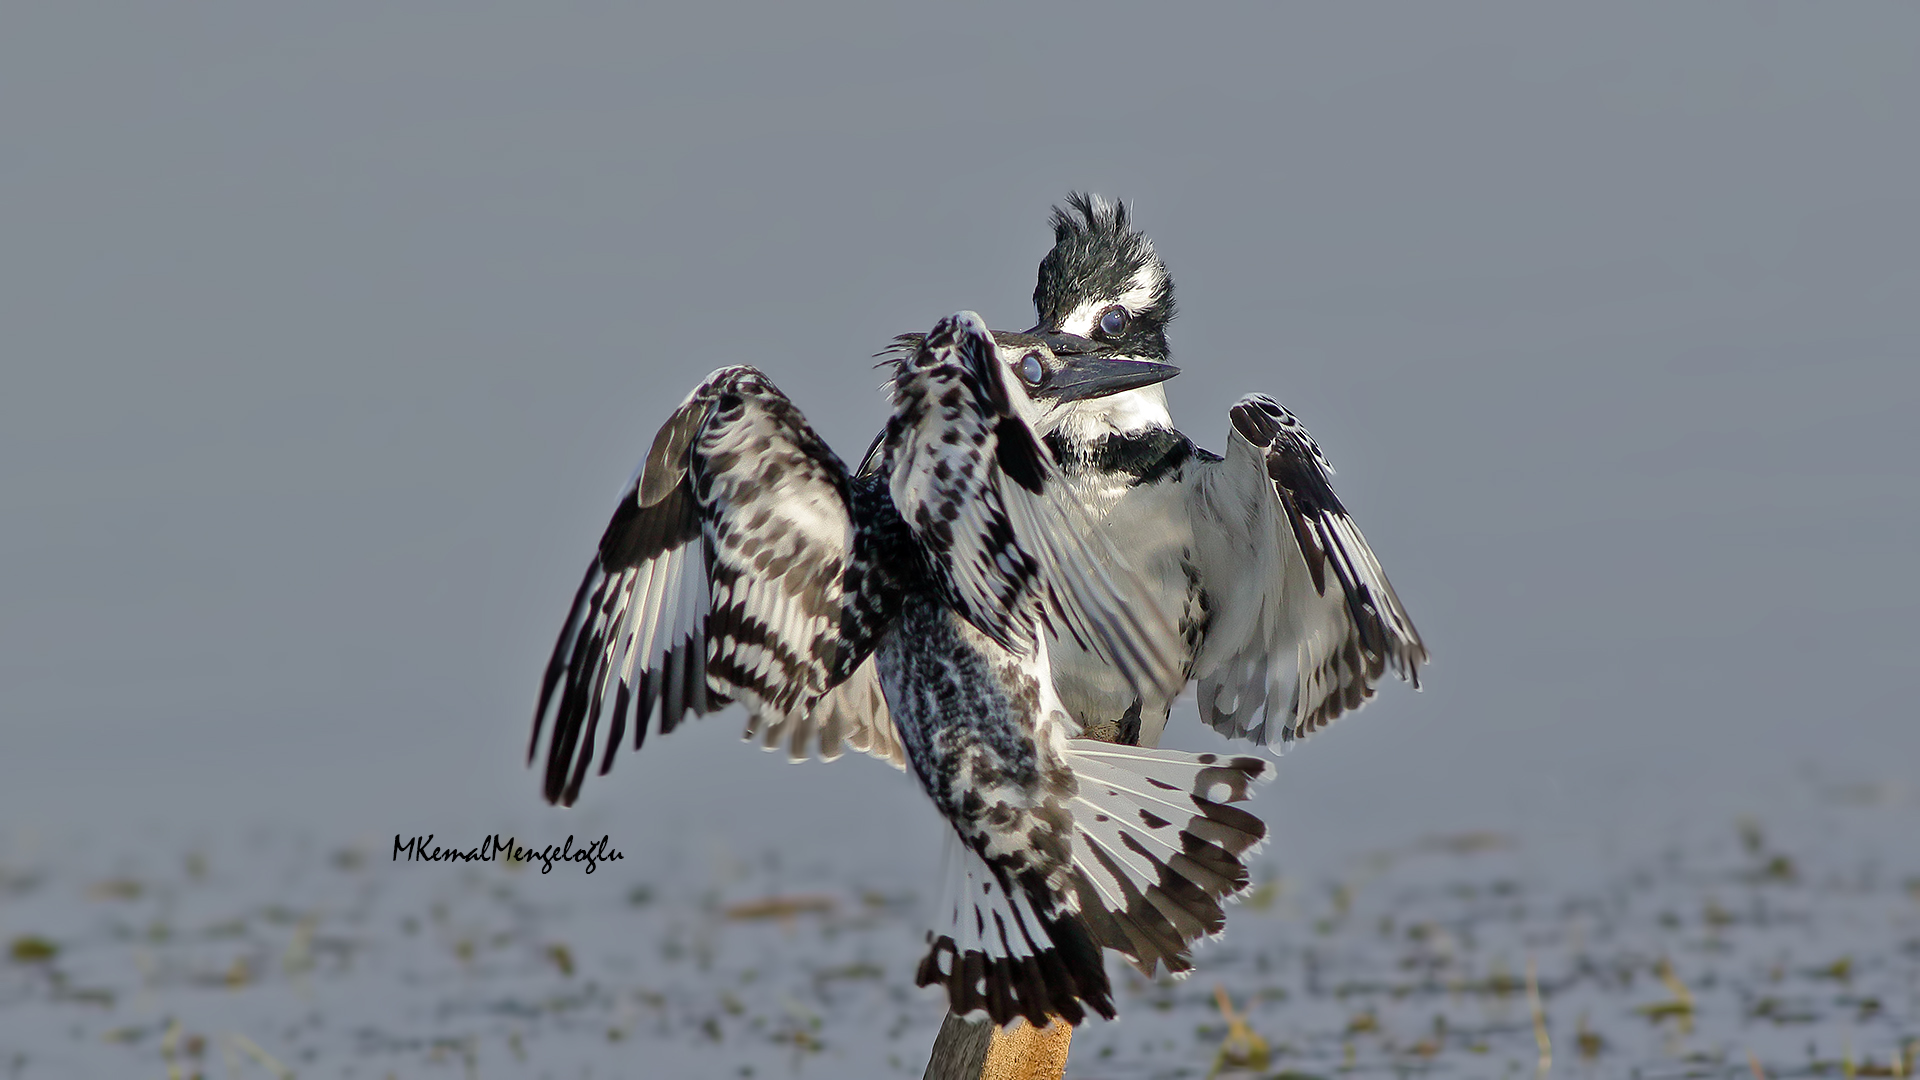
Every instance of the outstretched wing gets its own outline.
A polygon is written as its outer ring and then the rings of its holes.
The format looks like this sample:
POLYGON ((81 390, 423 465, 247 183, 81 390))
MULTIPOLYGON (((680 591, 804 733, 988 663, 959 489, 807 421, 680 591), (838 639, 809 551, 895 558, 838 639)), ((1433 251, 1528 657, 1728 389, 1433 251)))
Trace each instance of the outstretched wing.
MULTIPOLYGON (((821 697, 850 675, 870 647, 875 605, 887 602, 884 574, 870 573, 851 514, 847 471, 787 398, 751 366, 716 370, 674 411, 618 505, 572 604, 542 683, 529 750, 534 758, 548 713, 553 714, 544 788, 547 799, 572 804, 597 751, 605 773, 630 721, 638 749, 657 710, 660 732, 672 731, 687 713, 706 714, 738 699, 754 716, 772 722, 808 716, 821 697)), ((893 735, 851 730, 842 739, 887 750, 893 735)), ((865 716, 849 706, 838 723, 857 729, 865 716)))
POLYGON ((977 315, 965 311, 941 321, 898 368, 893 384, 895 410, 880 450, 893 501, 950 594, 947 599, 962 616, 1009 651, 1026 652, 1035 629, 1034 608, 1055 636, 1068 636, 1109 662, 1135 687, 1171 695, 1181 683, 1180 660, 1165 645, 1177 640, 1170 621, 1078 501, 1026 418, 1034 410, 1017 382, 1008 378, 991 335, 977 315))
POLYGON ((1374 554, 1331 487, 1331 468, 1311 436, 1290 412, 1270 397, 1252 394, 1231 409, 1232 430, 1225 459, 1209 467, 1197 489, 1193 517, 1201 567, 1214 608, 1196 671, 1201 716, 1223 733, 1264 743, 1301 738, 1364 702, 1388 669, 1416 685, 1428 652, 1374 554))

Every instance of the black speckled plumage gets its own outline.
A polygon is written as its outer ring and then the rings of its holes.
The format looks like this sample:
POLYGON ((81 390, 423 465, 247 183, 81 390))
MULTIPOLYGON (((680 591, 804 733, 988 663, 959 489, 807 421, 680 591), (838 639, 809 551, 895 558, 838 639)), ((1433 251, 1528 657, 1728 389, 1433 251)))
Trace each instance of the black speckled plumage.
MULTIPOLYGON (((672 731, 687 713, 700 715, 742 700, 757 717, 809 716, 832 689, 845 683, 870 651, 916 571, 918 552, 878 481, 853 480, 788 399, 755 369, 733 366, 711 374, 675 412, 618 504, 577 594, 543 679, 528 755, 536 754, 543 726, 551 712, 545 791, 549 800, 574 803, 596 749, 603 712, 609 724, 599 771, 608 771, 628 723, 639 748, 655 715, 662 734, 672 731)), ((848 738, 857 747, 897 758, 897 745, 883 713, 850 718, 848 738)))
POLYGON ((610 716, 601 772, 630 721, 638 744, 656 714, 663 733, 683 718, 739 701, 750 711, 749 733, 801 753, 810 738, 827 757, 845 742, 909 766, 960 841, 962 865, 949 923, 932 931, 916 980, 942 986, 956 1012, 983 1011, 997 1023, 1115 1014, 1101 950, 1117 950, 1146 972, 1187 970, 1192 942, 1222 927, 1221 902, 1247 885, 1242 856, 1265 835, 1257 820, 1226 804, 1244 799, 1265 762, 1117 748, 1085 740, 1053 690, 1046 641, 1055 634, 1097 653, 1143 692, 1165 693, 1179 674, 1167 621, 1077 503, 1031 425, 1035 407, 1008 373, 986 327, 968 313, 944 320, 899 358, 892 386, 894 415, 859 476, 851 476, 785 397, 751 367, 716 371, 673 413, 615 511, 555 648, 536 709, 531 757, 549 716, 547 797, 573 802, 610 716))

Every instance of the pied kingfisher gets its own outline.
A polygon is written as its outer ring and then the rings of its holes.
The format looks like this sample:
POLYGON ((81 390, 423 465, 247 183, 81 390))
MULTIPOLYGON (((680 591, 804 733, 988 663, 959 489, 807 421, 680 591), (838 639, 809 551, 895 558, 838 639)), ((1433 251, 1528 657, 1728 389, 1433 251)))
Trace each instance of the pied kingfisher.
MULTIPOLYGON (((1226 455, 1207 452, 1173 426, 1162 385, 1155 384, 1077 403, 1044 437, 1069 484, 1144 578, 1162 609, 1178 616, 1178 650, 1188 675, 1198 680, 1199 713, 1214 729, 1261 744, 1296 740, 1364 702, 1388 668, 1415 685, 1428 652, 1374 554, 1330 485, 1331 466, 1295 416, 1271 397, 1250 394, 1231 407, 1226 455)), ((1055 243, 1040 265, 1033 297, 1038 324, 1030 331, 1055 345, 1107 357, 1167 362, 1166 326, 1175 314, 1173 279, 1148 238, 1132 227, 1124 205, 1077 192, 1053 212, 1055 243)), ((1052 658, 1056 686, 1069 711, 1089 724, 1122 717, 1122 741, 1156 745, 1174 696, 1136 690, 1076 643, 1062 641, 1052 658)))
POLYGON ((1018 350, 1003 353, 978 317, 964 312, 943 321, 896 360, 891 389, 894 411, 874 450, 876 469, 852 476, 784 396, 750 366, 716 370, 669 418, 619 502, 569 612, 541 687, 529 758, 551 713, 545 794, 570 804, 595 757, 605 773, 631 720, 637 747, 658 708, 660 731, 736 700, 749 710, 749 732, 833 756, 844 742, 909 767, 960 838, 960 868, 916 976, 919 985, 942 985, 955 1014, 983 1011, 997 1023, 1115 1015, 1102 949, 1116 949, 1146 973, 1188 970, 1193 941, 1223 929, 1222 902, 1248 885, 1244 856, 1264 838, 1264 824, 1235 805, 1268 770, 1263 759, 1142 749, 1087 739, 1054 690, 1049 647, 1070 644, 1143 694, 1174 694, 1181 676, 1173 626, 1073 495, 1040 436, 1079 404, 1152 384, 1177 370, 1155 361, 1083 353, 1060 358, 1037 339, 1004 335, 1018 350))

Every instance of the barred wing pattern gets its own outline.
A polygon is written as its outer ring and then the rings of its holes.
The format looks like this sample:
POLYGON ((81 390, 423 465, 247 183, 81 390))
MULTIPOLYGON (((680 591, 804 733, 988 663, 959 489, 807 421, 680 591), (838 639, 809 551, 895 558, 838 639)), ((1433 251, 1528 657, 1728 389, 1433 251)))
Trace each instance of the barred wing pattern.
POLYGON ((1266 395, 1250 395, 1232 407, 1228 454, 1202 486, 1194 523, 1204 575, 1219 606, 1197 667, 1200 715, 1222 733, 1259 742, 1288 741, 1309 734, 1370 697, 1388 669, 1419 687, 1419 667, 1428 661, 1427 650, 1369 546, 1331 486, 1331 468, 1312 437, 1291 412, 1266 395), (1247 536, 1250 521, 1257 558, 1249 560, 1246 548, 1221 539, 1247 536), (1239 505, 1252 492, 1253 505, 1239 505))
POLYGON ((836 760, 846 748, 865 753, 905 770, 907 757, 891 718, 870 656, 844 681, 832 687, 810 711, 781 714, 750 714, 743 738, 760 742, 767 751, 785 748, 791 761, 799 761, 815 755, 822 761, 836 760))
POLYGON ((1172 695, 1182 682, 1181 661, 1165 644, 1179 640, 1170 620, 1078 501, 1026 418, 1034 411, 1023 390, 1008 375, 989 330, 969 311, 944 319, 899 362, 892 385, 895 412, 882 441, 879 473, 887 477, 894 503, 925 552, 930 569, 942 578, 955 610, 1003 648, 1020 654, 1031 650, 1033 626, 1027 606, 1038 600, 1041 618, 1054 635, 1070 638, 1109 662, 1133 685, 1172 695))
MULTIPOLYGON (((863 658, 883 615, 865 608, 884 604, 885 581, 857 554, 847 471, 787 398, 754 368, 738 366, 718 370, 704 380, 670 417, 615 511, 578 591, 543 679, 528 756, 536 756, 545 720, 553 716, 544 788, 548 800, 573 804, 598 748, 605 773, 630 721, 638 748, 657 709, 661 733, 672 731, 688 713, 703 715, 738 699, 754 716, 795 736, 795 749, 808 733, 792 730, 863 658), (603 749, 598 747, 602 716, 608 723, 603 749)), ((849 695, 836 712, 836 738, 897 758, 892 733, 868 731, 859 695, 849 695)))

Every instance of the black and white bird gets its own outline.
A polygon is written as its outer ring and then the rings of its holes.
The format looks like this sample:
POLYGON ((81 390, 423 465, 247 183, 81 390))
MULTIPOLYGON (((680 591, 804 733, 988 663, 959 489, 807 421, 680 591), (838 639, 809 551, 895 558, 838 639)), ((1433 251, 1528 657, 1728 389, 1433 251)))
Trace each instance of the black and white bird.
POLYGON ((765 376, 748 366, 717 370, 672 414, 621 499, 573 603, 543 681, 528 756, 534 757, 549 717, 546 795, 570 804, 594 759, 605 773, 630 723, 637 747, 656 714, 663 733, 684 718, 740 701, 751 715, 749 731, 831 755, 844 743, 909 766, 959 838, 959 867, 916 981, 944 986, 954 1013, 984 1012, 996 1022, 1115 1015, 1102 949, 1116 949, 1145 972, 1188 970, 1192 943, 1223 928, 1222 903, 1248 884, 1244 855, 1265 837, 1263 823, 1235 805, 1267 770, 1263 759, 1157 751, 1088 740, 1054 691, 1049 649, 1068 642, 1143 694, 1172 694, 1182 673, 1173 627, 1072 494, 1041 437, 1067 409, 1168 377, 1170 365, 1090 353, 1061 359, 1039 341, 1004 335, 1022 349, 1004 354, 976 315, 946 318, 895 363, 892 417, 873 451, 874 468, 852 476, 765 376))
MULTIPOLYGON (((1417 687, 1427 650, 1368 544, 1331 486, 1332 467, 1296 416, 1266 394, 1248 395, 1232 406, 1226 454, 1208 452, 1173 426, 1161 382, 1077 402, 1049 417, 1043 436, 1069 486, 1144 579, 1160 609, 1177 615, 1176 638, 1163 644, 1182 658, 1183 678, 1197 679, 1201 718, 1227 736, 1283 745, 1364 704, 1389 669, 1417 687)), ((1038 324, 1023 334, 995 332, 1004 349, 1037 362, 1015 361, 1015 371, 1031 392, 1042 392, 1052 371, 1041 355, 1067 362, 1099 357, 1165 364, 1171 355, 1165 332, 1175 313, 1173 280, 1147 237, 1132 226, 1124 205, 1077 192, 1053 212, 1055 243, 1040 265, 1033 297, 1038 324)), ((1088 728, 1115 724, 1120 742, 1156 746, 1178 692, 1139 691, 1099 658, 1070 641, 1057 641, 1050 658, 1056 688, 1066 708, 1088 728)), ((896 338, 898 348, 912 349, 918 335, 896 338)))
MULTIPOLYGON (((1197 683, 1200 716, 1218 731, 1262 744, 1291 742, 1364 703, 1388 670, 1417 686, 1428 652, 1375 555, 1331 486, 1332 468, 1311 435, 1281 403, 1260 393, 1244 397, 1230 409, 1226 454, 1210 453, 1173 426, 1162 385, 1153 384, 1077 404, 1044 437, 1069 484, 1139 571, 1162 609, 1178 615, 1178 652, 1197 683)), ((1154 363, 1170 359, 1166 327, 1175 315, 1173 280, 1149 239, 1133 227, 1123 204, 1077 193, 1053 212, 1055 243, 1040 265, 1033 300, 1038 323, 1031 332, 1061 350, 1154 363)), ((1171 695, 1140 694, 1073 642, 1061 642, 1052 659, 1056 686, 1070 712, 1086 721, 1125 716, 1124 738, 1155 745, 1173 702, 1171 695)))

